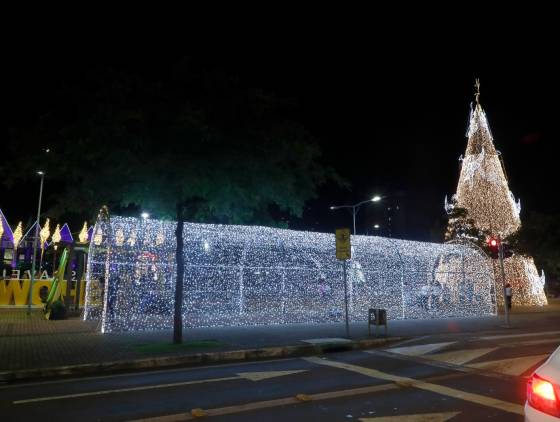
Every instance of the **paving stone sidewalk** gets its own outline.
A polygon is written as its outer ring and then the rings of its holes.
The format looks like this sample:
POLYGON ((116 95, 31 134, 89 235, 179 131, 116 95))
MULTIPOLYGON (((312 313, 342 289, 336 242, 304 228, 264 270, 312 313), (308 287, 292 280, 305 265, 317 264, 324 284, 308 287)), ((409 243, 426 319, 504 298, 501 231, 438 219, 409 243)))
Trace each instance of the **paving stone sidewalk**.
MULTIPOLYGON (((345 338, 345 324, 299 324, 268 326, 205 328, 185 329, 184 337, 187 342, 192 342, 193 346, 172 350, 167 346, 171 341, 171 330, 101 334, 95 322, 83 321, 77 318, 60 321, 45 321, 37 310, 29 317, 24 309, 10 310, 0 308, 0 371, 45 368, 93 363, 121 361, 191 353, 220 351, 303 344, 302 340, 318 338, 345 338), (214 340, 205 346, 204 340, 214 340)), ((451 333, 466 333, 480 331, 503 331, 503 317, 498 317, 421 320, 389 321, 389 336, 410 337, 451 333)), ((549 307, 518 309, 511 314, 511 324, 514 330, 560 330, 560 301, 554 301, 549 307)), ((352 339, 368 338, 367 323, 351 323, 350 330, 352 339)))

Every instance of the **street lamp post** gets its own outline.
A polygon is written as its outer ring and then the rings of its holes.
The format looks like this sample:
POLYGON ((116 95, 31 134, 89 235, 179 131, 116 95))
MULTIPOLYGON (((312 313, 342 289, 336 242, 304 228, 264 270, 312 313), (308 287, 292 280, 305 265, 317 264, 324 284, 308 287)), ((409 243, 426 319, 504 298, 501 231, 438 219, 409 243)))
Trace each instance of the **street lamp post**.
POLYGON ((36 255, 37 251, 37 242, 39 238, 39 223, 41 211, 42 195, 43 189, 44 177, 45 173, 42 171, 38 171, 37 174, 41 176, 40 183, 37 217, 35 227, 35 233, 33 247, 32 265, 31 272, 31 276, 29 292, 28 303, 28 315, 31 315, 32 297, 33 287, 35 276, 36 255))
POLYGON ((365 204, 368 203, 375 202, 379 202, 382 198, 377 195, 372 198, 368 200, 362 201, 356 204, 352 205, 331 206, 330 208, 331 210, 335 210, 344 208, 351 209, 352 214, 353 218, 353 234, 356 235, 356 216, 360 206, 365 204))

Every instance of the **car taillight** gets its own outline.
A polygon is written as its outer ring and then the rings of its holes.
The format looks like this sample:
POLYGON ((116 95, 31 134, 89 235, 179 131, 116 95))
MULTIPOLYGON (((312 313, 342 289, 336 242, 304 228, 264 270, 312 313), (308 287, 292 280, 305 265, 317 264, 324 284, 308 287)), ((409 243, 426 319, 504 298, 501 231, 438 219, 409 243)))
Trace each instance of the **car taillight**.
POLYGON ((558 388, 548 381, 535 374, 534 374, 527 384, 527 401, 531 406, 540 411, 556 417, 560 417, 560 400, 558 392, 558 388))

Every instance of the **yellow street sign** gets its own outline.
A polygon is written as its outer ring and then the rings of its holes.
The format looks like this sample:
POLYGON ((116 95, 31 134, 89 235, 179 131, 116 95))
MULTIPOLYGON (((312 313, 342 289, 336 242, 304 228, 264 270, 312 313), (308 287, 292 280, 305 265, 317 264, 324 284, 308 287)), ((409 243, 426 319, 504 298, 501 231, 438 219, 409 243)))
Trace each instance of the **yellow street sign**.
POLYGON ((343 229, 336 229, 336 258, 339 260, 344 260, 351 259, 351 250, 350 235, 350 231, 347 227, 343 229))

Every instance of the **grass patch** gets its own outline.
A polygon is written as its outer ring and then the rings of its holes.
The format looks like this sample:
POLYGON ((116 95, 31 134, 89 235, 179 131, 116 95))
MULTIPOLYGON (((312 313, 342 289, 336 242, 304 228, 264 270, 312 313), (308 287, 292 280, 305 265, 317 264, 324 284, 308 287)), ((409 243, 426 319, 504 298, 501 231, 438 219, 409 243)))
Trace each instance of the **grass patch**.
POLYGON ((165 343, 152 343, 131 345, 131 349, 136 352, 150 354, 165 353, 182 352, 216 348, 226 346, 226 344, 215 340, 200 340, 198 341, 186 341, 181 344, 165 343))

